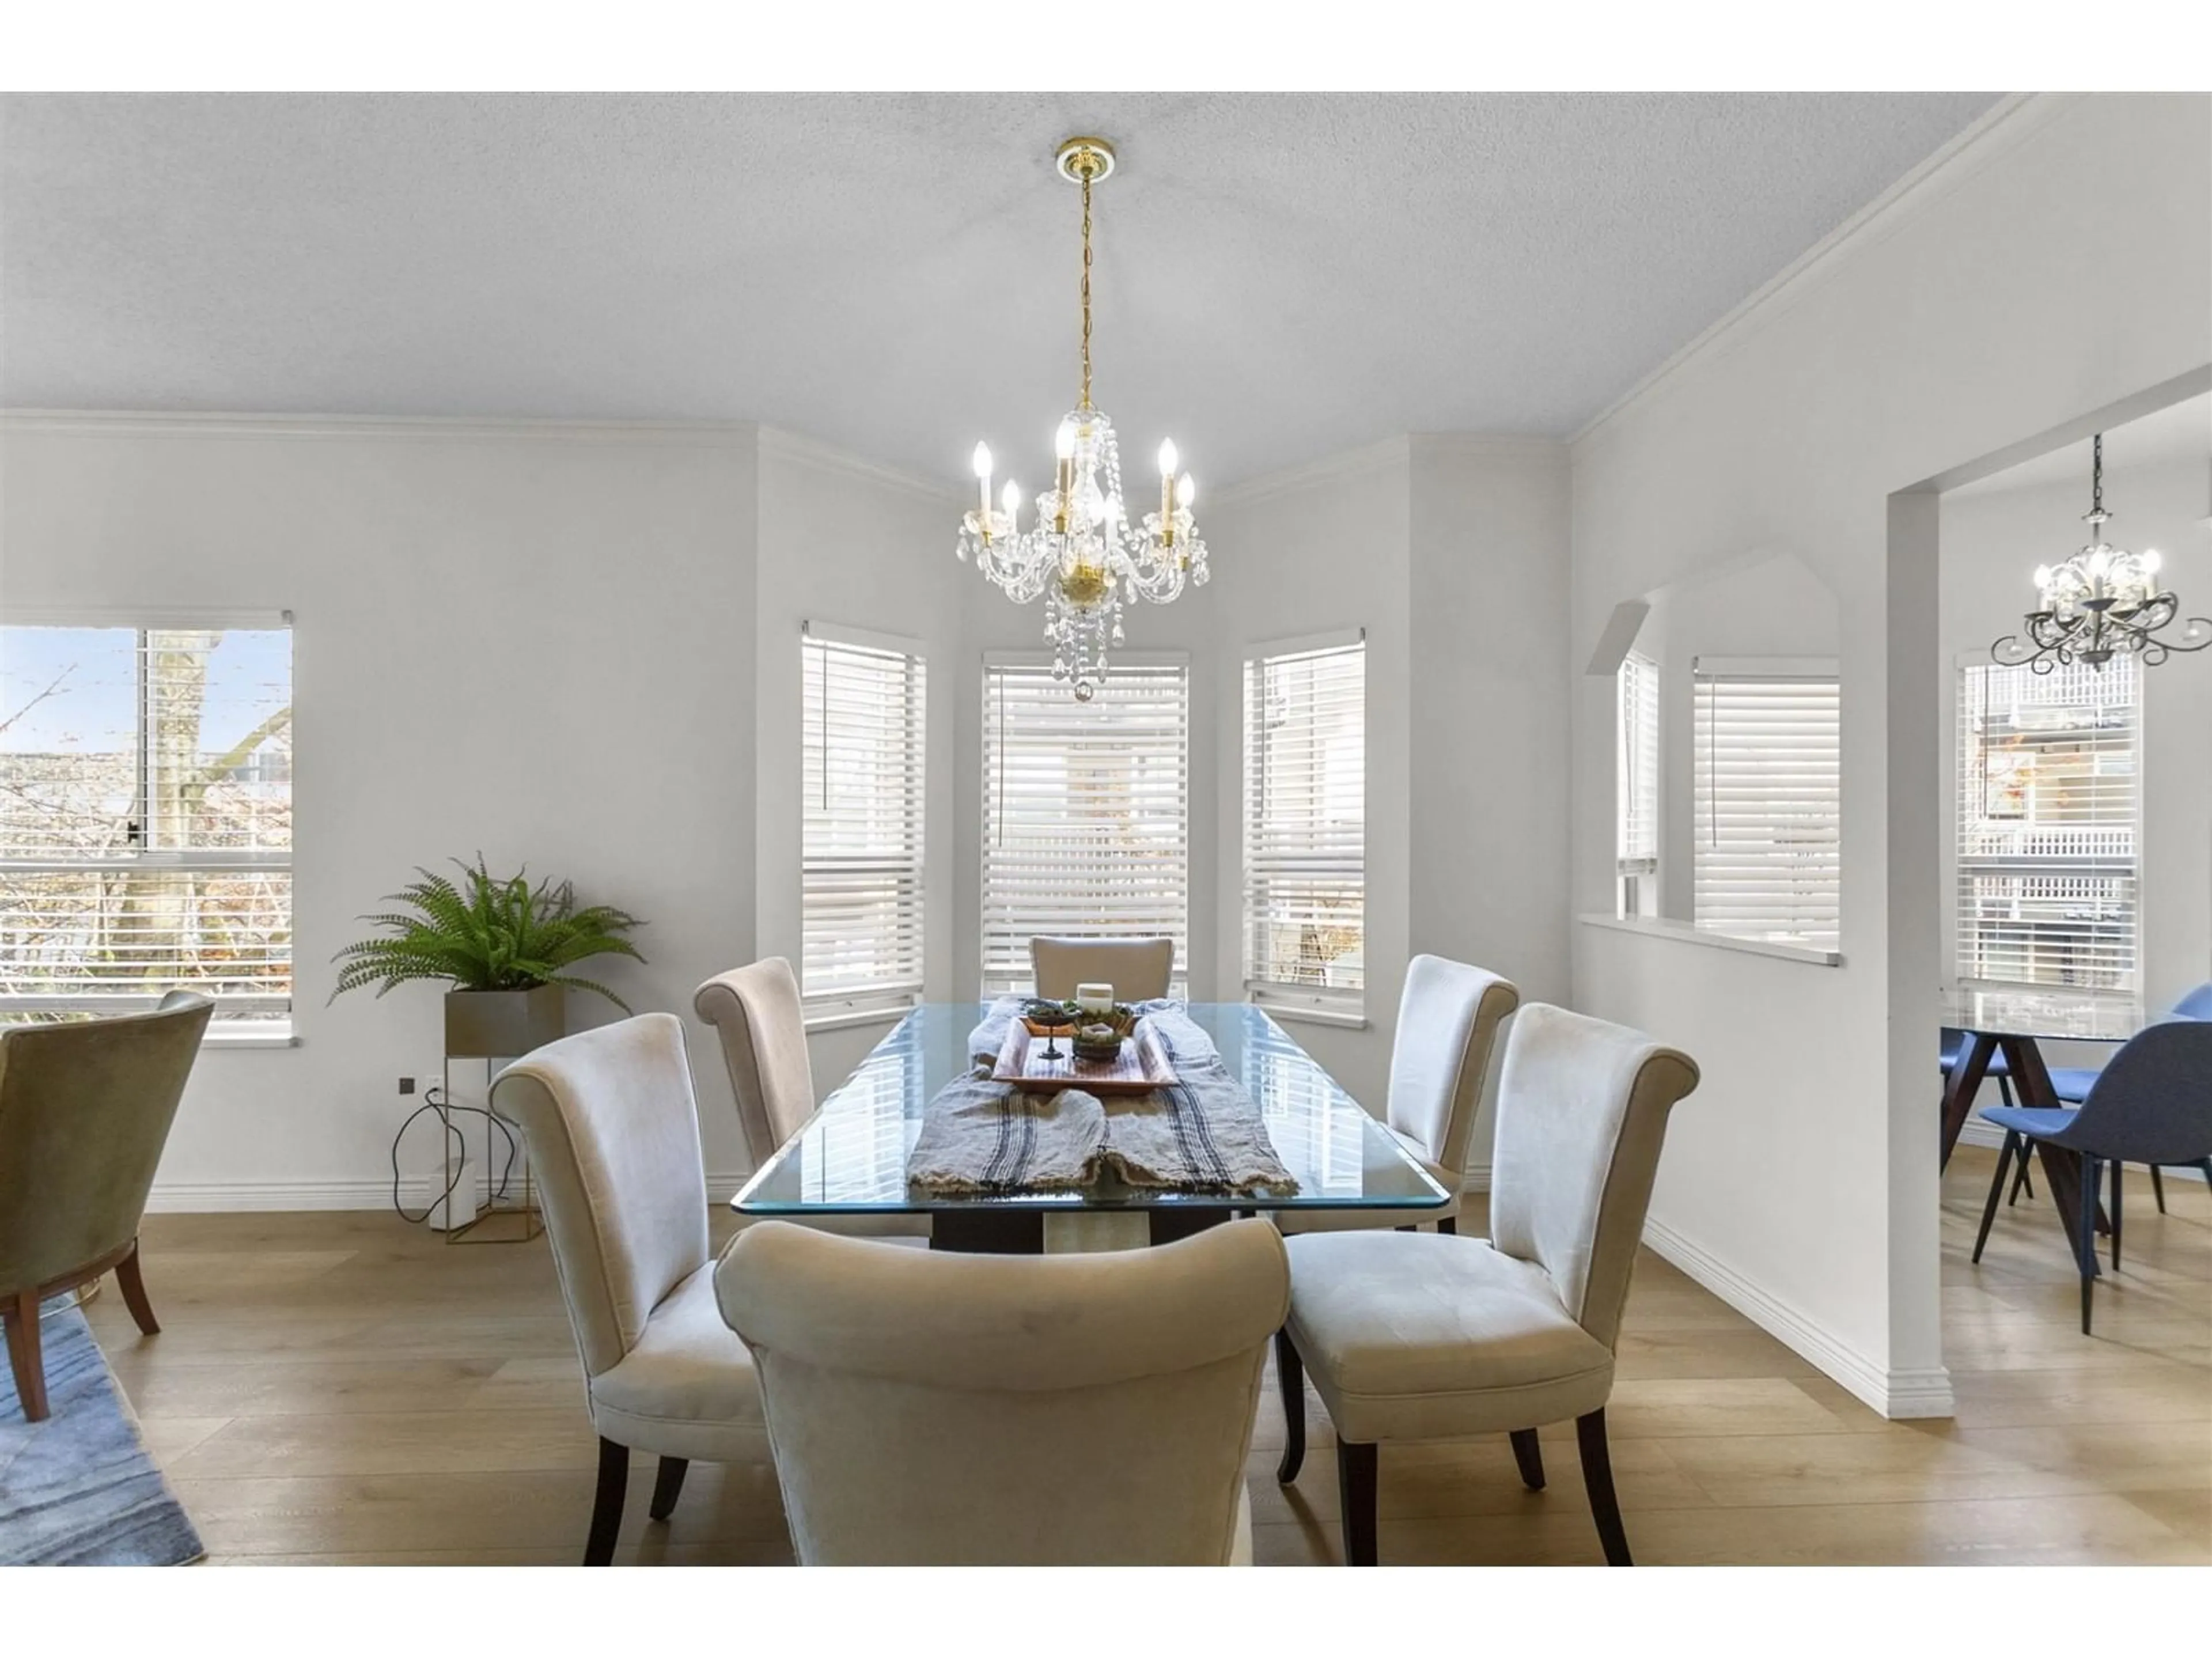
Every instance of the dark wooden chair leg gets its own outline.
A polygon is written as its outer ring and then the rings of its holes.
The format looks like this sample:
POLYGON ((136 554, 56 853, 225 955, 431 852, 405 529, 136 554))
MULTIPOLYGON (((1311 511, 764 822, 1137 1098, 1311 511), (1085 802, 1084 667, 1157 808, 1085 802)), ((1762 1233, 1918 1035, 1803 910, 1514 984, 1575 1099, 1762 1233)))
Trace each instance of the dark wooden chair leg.
POLYGON ((1456 1234, 1456 1217, 1447 1217, 1439 1220, 1437 1225, 1437 1231, 1440 1235, 1453 1236, 1456 1234))
POLYGON ((583 1563, 585 1566, 603 1566, 611 1564, 619 1531, 628 1480, 629 1449, 604 1437, 599 1440, 599 1455, 596 1497, 583 1563))
POLYGON ((1608 1566, 1630 1566, 1632 1563, 1613 1485, 1602 1408, 1577 1419, 1577 1434, 1586 1491, 1608 1566))
POLYGON ((2160 1215, 2167 1212, 2160 1167, 2154 1164, 2148 1166, 2156 1210, 2160 1215))
POLYGON ((2097 1272, 2095 1258, 2095 1223, 2097 1215, 2100 1170, 2100 1161, 2084 1155, 2081 1160, 2080 1204, 2077 1239, 2077 1264, 2081 1279, 2081 1328, 2083 1334, 2091 1334, 2094 1280, 2097 1272))
POLYGON ((1342 1535, 1346 1565, 1371 1566, 1377 1565, 1376 1518, 1377 1501, 1378 1446, 1374 1443, 1347 1443, 1339 1438, 1338 1458, 1342 1535))
POLYGON ((134 1241, 130 1252, 118 1265, 115 1271, 118 1287, 127 1307, 142 1334, 150 1335, 160 1334, 161 1327, 153 1312, 143 1281, 138 1244, 134 1241))
POLYGON ((2116 1272, 2120 1265, 2123 1218, 2122 1211, 2123 1197, 2124 1164, 2119 1159, 2112 1161, 2112 1194, 2110 1208, 2111 1265, 2116 1272))
POLYGON ((2024 1166, 2027 1155, 2018 1132, 2008 1129, 2001 1149, 1999 1161, 1988 1196, 1974 1247, 1970 1260, 1976 1264, 1980 1261, 2016 1150, 2024 1166))
POLYGON ((678 1499, 688 1468, 688 1460, 663 1456, 659 1460, 654 1489, 649 1506, 649 1517, 655 1521, 665 1521, 671 1515, 678 1499))
POLYGON ((0 1307, 0 1325, 4 1325, 6 1344, 19 1399, 27 1422, 46 1421, 50 1413, 41 1352, 40 1298, 35 1291, 26 1291, 0 1307))
POLYGON ((1534 1429, 1510 1431, 1510 1439, 1520 1474, 1525 1486, 1533 1491, 1540 1491, 1545 1488, 1546 1481, 1538 1434, 1534 1429))
POLYGON ((1279 1329, 1274 1337, 1274 1349, 1280 1397, 1285 1421, 1285 1449, 1278 1469, 1278 1482, 1287 1484, 1297 1478, 1306 1450, 1306 1429, 1302 1361, 1286 1329, 1279 1329))

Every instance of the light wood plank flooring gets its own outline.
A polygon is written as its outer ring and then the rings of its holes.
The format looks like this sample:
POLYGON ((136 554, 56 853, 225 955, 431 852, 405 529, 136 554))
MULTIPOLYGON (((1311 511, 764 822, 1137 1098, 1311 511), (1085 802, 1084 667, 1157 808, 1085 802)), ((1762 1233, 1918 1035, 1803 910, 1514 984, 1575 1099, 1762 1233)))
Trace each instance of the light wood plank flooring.
MULTIPOLYGON (((1993 1155, 1963 1147, 1944 1186, 1944 1298, 1959 1416, 1948 1423, 1888 1423, 1647 1251, 1637 1273, 1610 1418, 1618 1486, 1633 1547, 1644 1563, 2212 1562, 2212 1196, 2200 1182, 2168 1180, 2172 1213, 2158 1217, 2140 1171, 2130 1188, 2124 1268, 2100 1288, 2096 1337, 2078 1334, 2075 1285, 2051 1208, 2040 1197, 2004 1214, 1980 1267, 1966 1261, 1993 1155)), ((145 1276, 166 1331, 141 1339, 112 1288, 88 1312, 152 1444, 217 1562, 574 1563, 581 1550, 596 1458, 570 1339, 545 1245, 454 1247, 384 1214, 149 1217, 145 1276)), ((1571 1433, 1547 1430, 1548 1491, 1522 1491, 1504 1440, 1383 1451, 1379 1547, 1385 1563, 1597 1563, 1571 1433)), ((653 1461, 639 1458, 618 1560, 650 1563, 775 1563, 791 1559, 772 1479, 761 1471, 696 1466, 670 1524, 645 1518, 653 1461)), ((1337 1494, 1325 1413, 1311 1401, 1312 1445, 1301 1480, 1286 1490, 1272 1475, 1284 1429, 1269 1379, 1249 1474, 1261 1563, 1317 1565, 1337 1559, 1337 1494)))

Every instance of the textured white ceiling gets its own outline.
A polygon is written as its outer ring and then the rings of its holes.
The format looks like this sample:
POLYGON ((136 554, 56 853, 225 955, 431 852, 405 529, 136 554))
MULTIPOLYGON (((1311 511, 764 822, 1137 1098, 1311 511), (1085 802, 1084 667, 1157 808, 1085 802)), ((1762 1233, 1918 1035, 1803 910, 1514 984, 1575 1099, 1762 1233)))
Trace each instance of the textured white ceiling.
POLYGON ((1098 193, 1096 395, 1141 458, 1170 430, 1200 478, 1218 484, 1410 429, 1568 434, 1990 106, 1990 94, 1237 94, 10 96, 0 104, 0 403, 25 407, 471 416, 762 419, 957 483, 981 434, 1034 487, 1058 416, 1074 400, 1078 196, 1049 166, 1058 140, 1080 131, 1115 138, 1123 165, 1098 193))

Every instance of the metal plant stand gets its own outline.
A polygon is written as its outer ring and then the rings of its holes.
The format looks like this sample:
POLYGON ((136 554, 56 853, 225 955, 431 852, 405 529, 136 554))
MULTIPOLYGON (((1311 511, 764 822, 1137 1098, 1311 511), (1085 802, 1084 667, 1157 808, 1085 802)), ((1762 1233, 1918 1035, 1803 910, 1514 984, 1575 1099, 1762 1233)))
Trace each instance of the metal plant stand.
MULTIPOLYGON (((565 995, 559 986, 541 986, 527 991, 449 992, 446 999, 446 1036, 440 1116, 445 1127, 445 1187, 450 1194, 459 1176, 453 1163, 454 1131, 451 1070, 454 1060, 480 1060, 487 1061, 483 1172, 488 1183, 493 1163, 495 1127, 501 1127, 512 1137, 522 1181, 519 1200, 501 1203, 494 1188, 473 1220, 445 1231, 446 1243, 526 1243, 544 1232, 543 1216, 535 1202, 530 1155, 520 1126, 498 1114, 491 1104, 489 1085, 497 1069, 565 1034, 565 995)), ((460 1132, 462 1167, 467 1161, 466 1134, 460 1132)))

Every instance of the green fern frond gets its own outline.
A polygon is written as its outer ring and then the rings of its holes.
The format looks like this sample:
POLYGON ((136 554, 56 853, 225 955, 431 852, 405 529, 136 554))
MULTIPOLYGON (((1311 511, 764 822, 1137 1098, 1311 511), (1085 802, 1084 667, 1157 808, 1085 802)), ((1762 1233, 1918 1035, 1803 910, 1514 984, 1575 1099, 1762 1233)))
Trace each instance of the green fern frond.
POLYGON ((606 954, 646 960, 625 933, 644 924, 625 911, 605 904, 577 908, 572 883, 544 879, 532 886, 526 872, 508 878, 493 877, 481 852, 473 863, 455 860, 460 881, 425 868, 386 902, 402 908, 362 916, 382 933, 343 947, 331 959, 341 965, 331 1000, 344 992, 374 986, 377 997, 413 981, 441 981, 461 990, 511 990, 556 983, 605 996, 628 1013, 629 1006, 605 984, 564 973, 573 964, 606 954))

